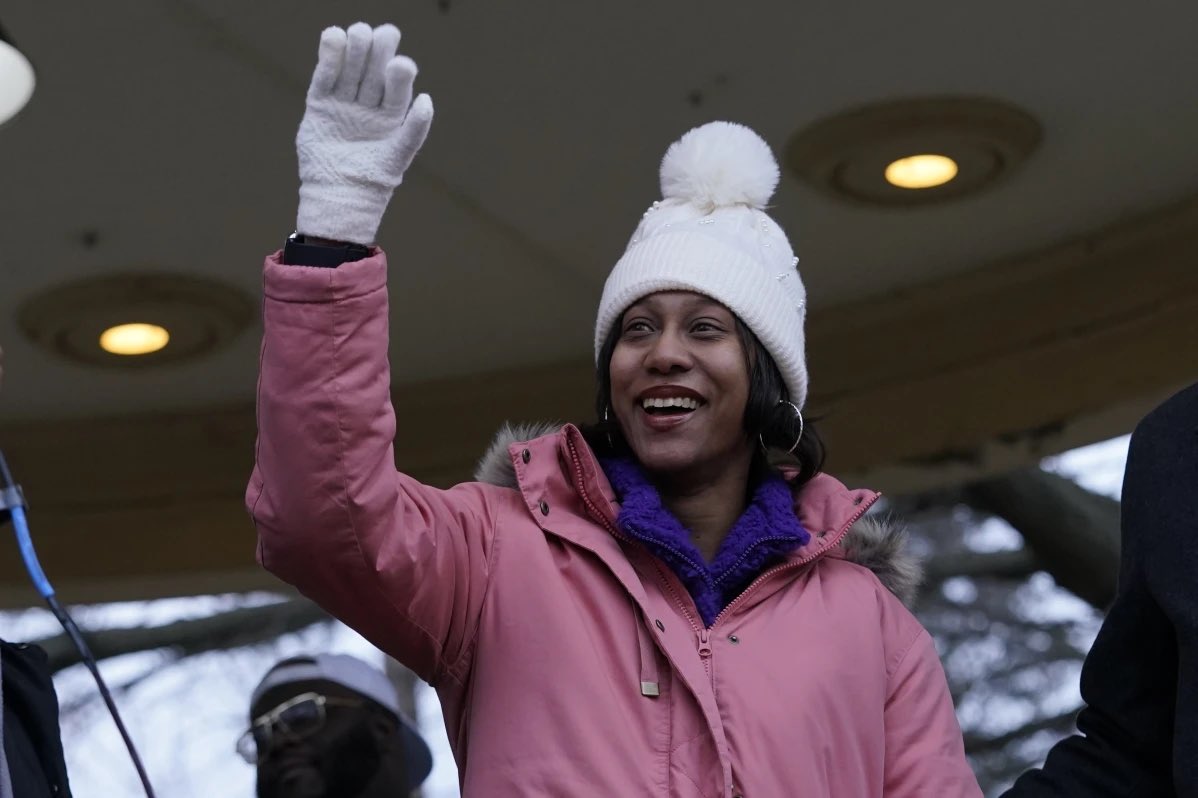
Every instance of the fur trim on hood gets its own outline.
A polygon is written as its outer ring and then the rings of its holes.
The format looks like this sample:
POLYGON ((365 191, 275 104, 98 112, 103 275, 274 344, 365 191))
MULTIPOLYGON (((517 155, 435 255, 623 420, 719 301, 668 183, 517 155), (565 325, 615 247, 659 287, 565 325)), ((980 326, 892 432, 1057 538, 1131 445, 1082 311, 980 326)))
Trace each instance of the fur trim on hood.
POLYGON ((519 489, 514 465, 508 452, 509 447, 514 443, 534 440, 538 438, 559 432, 563 425, 555 422, 540 422, 517 424, 506 422, 498 430, 492 442, 478 462, 474 472, 474 481, 512 489, 519 489))
MULTIPOLYGON (((891 517, 867 516, 855 522, 840 543, 839 548, 844 559, 867 568, 875 574, 881 583, 909 607, 914 604, 922 578, 922 567, 918 559, 906 551, 907 533, 903 525, 891 517)), ((504 423, 476 467, 474 477, 476 481, 513 489, 518 488, 515 469, 507 449, 514 443, 531 440, 558 432, 562 424, 549 422, 524 424, 504 423)))
POLYGON ((858 519, 839 544, 845 559, 867 568, 874 573, 882 584, 894 594, 909 608, 914 605, 923 578, 923 570, 920 560, 906 551, 907 533, 905 526, 892 517, 882 516, 869 516, 858 519))

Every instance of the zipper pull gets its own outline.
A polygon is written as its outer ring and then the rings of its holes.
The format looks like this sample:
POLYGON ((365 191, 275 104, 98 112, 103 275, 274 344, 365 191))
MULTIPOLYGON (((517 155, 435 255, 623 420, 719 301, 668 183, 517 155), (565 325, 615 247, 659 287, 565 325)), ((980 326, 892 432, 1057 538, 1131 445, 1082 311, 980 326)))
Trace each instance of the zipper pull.
POLYGON ((712 649, 709 640, 709 631, 705 628, 699 632, 699 647, 698 652, 700 657, 705 659, 711 657, 712 653, 712 649))

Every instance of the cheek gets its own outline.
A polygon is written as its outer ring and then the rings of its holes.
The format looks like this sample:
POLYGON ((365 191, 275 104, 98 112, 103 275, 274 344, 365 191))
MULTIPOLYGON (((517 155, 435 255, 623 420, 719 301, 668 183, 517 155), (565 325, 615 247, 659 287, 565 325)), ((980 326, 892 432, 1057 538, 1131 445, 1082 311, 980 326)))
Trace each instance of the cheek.
POLYGON ((613 401, 628 392, 635 369, 633 358, 626 348, 617 346, 609 365, 609 380, 613 401))
POLYGON ((720 385, 729 403, 738 407, 743 411, 744 407, 747 403, 749 388, 749 370, 743 354, 738 350, 725 353, 714 365, 720 385))

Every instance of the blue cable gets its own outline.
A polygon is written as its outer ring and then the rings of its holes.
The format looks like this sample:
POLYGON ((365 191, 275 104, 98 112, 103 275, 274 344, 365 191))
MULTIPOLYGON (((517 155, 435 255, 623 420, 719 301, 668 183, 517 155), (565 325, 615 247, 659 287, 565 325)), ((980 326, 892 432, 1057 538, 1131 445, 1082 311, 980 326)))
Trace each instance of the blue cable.
POLYGON ((53 588, 40 566, 32 541, 25 510, 27 505, 20 487, 15 483, 2 452, 0 452, 0 524, 8 517, 12 520, 19 549, 26 568, 36 589, 46 602, 79 652, 82 660, 94 677, 101 695, 128 750, 148 798, 154 798, 154 793, 147 774, 129 734, 121 718, 114 701, 100 673, 94 656, 70 614, 58 601, 53 588))
POLYGON ((27 571, 37 591, 47 601, 55 595, 55 591, 43 571, 38 560, 32 541, 24 508, 20 506, 13 506, 8 509, 15 530, 18 546, 27 571))

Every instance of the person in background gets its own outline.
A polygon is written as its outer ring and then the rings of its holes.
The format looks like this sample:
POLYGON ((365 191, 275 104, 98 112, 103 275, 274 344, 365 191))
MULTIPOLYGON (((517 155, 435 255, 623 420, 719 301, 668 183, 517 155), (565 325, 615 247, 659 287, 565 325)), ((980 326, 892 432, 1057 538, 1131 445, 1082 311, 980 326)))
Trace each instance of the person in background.
POLYGON ((349 655, 320 655, 288 658, 273 666, 255 689, 250 700, 250 726, 238 741, 237 751, 249 763, 257 766, 257 798, 399 798, 413 792, 431 772, 432 760, 429 747, 400 709, 395 688, 383 672, 349 655))
POLYGON ((1002 798, 1198 798, 1198 383, 1178 393, 1144 418, 1132 434, 1123 486, 1121 563, 1117 594, 1083 667, 1080 690, 1085 704, 1076 721, 1079 734, 1064 739, 1050 751, 1042 768, 1026 772, 1002 798))

